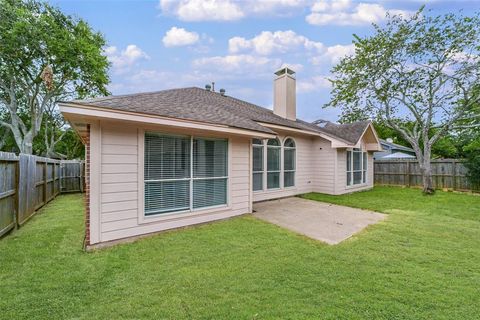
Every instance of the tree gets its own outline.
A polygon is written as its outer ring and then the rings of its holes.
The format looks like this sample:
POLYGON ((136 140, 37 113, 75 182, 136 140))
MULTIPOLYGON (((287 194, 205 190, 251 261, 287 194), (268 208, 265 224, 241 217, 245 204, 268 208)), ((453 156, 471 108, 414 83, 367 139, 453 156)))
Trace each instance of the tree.
POLYGON ((106 87, 109 80, 107 74, 109 64, 102 52, 105 41, 102 35, 93 31, 85 21, 72 18, 46 3, 29 0, 0 0, 0 110, 7 113, 8 117, 0 119, 0 126, 10 131, 20 152, 30 154, 33 150, 33 141, 40 131, 46 110, 60 99, 79 98, 108 94, 106 87))
POLYGON ((422 8, 415 15, 408 17, 387 15, 387 21, 384 27, 374 25, 374 35, 364 38, 354 35, 355 55, 344 58, 332 70, 333 78, 332 99, 326 106, 341 107, 344 118, 356 118, 359 114, 375 119, 380 119, 387 125, 399 133, 415 150, 423 178, 423 191, 427 194, 433 193, 431 173, 431 158, 432 146, 450 131, 460 127, 468 127, 470 119, 478 118, 479 114, 475 108, 479 100, 480 49, 480 21, 478 14, 471 17, 449 14, 434 17, 424 13, 422 8), (413 122, 413 126, 405 125, 413 122))

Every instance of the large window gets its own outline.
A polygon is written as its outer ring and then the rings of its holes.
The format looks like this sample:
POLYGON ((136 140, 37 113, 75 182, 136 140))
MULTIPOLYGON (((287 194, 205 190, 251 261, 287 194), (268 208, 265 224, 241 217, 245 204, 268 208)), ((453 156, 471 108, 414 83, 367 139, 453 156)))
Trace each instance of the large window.
POLYGON ((258 139, 253 139, 252 143, 253 147, 253 191, 263 190, 263 180, 264 162, 263 141, 258 139))
POLYGON ((267 143, 267 189, 273 189, 280 188, 280 175, 281 169, 280 165, 281 165, 280 159, 281 153, 281 147, 280 143, 278 139, 269 139, 267 143))
POLYGON ((252 160, 253 161, 252 184, 253 191, 260 191, 268 189, 278 189, 284 187, 291 187, 295 186, 296 154, 296 146, 293 139, 287 138, 284 142, 283 147, 278 139, 263 140, 257 139, 252 139, 252 147, 253 151, 252 160))
POLYGON ((295 147, 295 143, 292 138, 287 138, 284 143, 284 156, 283 160, 284 164, 284 187, 291 187, 295 185, 295 169, 296 165, 295 160, 296 160, 295 153, 296 152, 295 147))
POLYGON ((362 184, 367 182, 367 172, 368 162, 367 164, 368 159, 367 152, 364 152, 359 149, 355 149, 351 150, 347 150, 347 186, 362 184))
POLYGON ((207 139, 151 133, 145 133, 145 166, 144 170, 145 194, 145 216, 182 211, 190 211, 201 208, 227 204, 228 166, 228 141, 224 139, 207 139))

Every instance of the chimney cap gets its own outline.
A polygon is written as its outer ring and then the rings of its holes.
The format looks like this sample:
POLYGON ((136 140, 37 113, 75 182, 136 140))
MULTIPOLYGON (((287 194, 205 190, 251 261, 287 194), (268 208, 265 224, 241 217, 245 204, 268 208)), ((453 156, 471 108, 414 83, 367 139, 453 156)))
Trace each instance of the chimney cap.
POLYGON ((282 68, 276 71, 275 74, 275 75, 280 76, 286 74, 293 76, 295 73, 296 72, 291 69, 292 68, 286 67, 282 67, 282 68))

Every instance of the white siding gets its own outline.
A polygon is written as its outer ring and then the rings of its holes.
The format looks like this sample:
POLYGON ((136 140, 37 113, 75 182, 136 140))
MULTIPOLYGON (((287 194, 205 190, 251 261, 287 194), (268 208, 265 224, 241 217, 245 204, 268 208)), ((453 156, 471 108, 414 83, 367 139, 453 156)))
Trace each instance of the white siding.
MULTIPOLYGON (((216 220, 250 212, 250 169, 249 165, 250 151, 250 140, 246 138, 230 137, 229 166, 229 195, 228 204, 225 208, 206 210, 199 212, 167 216, 155 221, 146 221, 142 219, 143 211, 139 204, 139 190, 143 190, 141 186, 143 182, 140 158, 143 162, 143 155, 138 155, 143 149, 139 144, 139 135, 143 134, 143 128, 122 124, 102 123, 101 128, 101 159, 96 165, 101 176, 100 209, 99 229, 100 235, 98 240, 91 243, 110 241, 153 232, 216 220)), ((157 131, 166 132, 165 128, 157 131)), ((156 130, 151 127, 147 130, 156 130)))
POLYGON ((331 148, 331 143, 323 138, 316 138, 313 143, 312 153, 313 173, 315 180, 313 191, 316 192, 330 194, 335 194, 336 166, 336 149, 331 148))

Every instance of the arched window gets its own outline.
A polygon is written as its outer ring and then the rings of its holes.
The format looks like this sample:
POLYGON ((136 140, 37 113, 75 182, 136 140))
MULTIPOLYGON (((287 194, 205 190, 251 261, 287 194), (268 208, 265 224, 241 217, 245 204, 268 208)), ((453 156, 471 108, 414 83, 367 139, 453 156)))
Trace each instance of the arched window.
POLYGON ((284 143, 284 159, 283 157, 284 165, 284 187, 291 187, 295 186, 295 181, 296 159, 296 148, 294 140, 290 138, 287 138, 284 143))
POLYGON ((279 139, 269 139, 267 143, 267 189, 273 189, 280 188, 280 179, 281 165, 280 167, 281 161, 281 145, 279 139))
POLYGON ((263 190, 263 182, 264 160, 264 148, 263 141, 259 139, 252 139, 253 155, 253 175, 252 179, 253 185, 253 191, 263 190))

